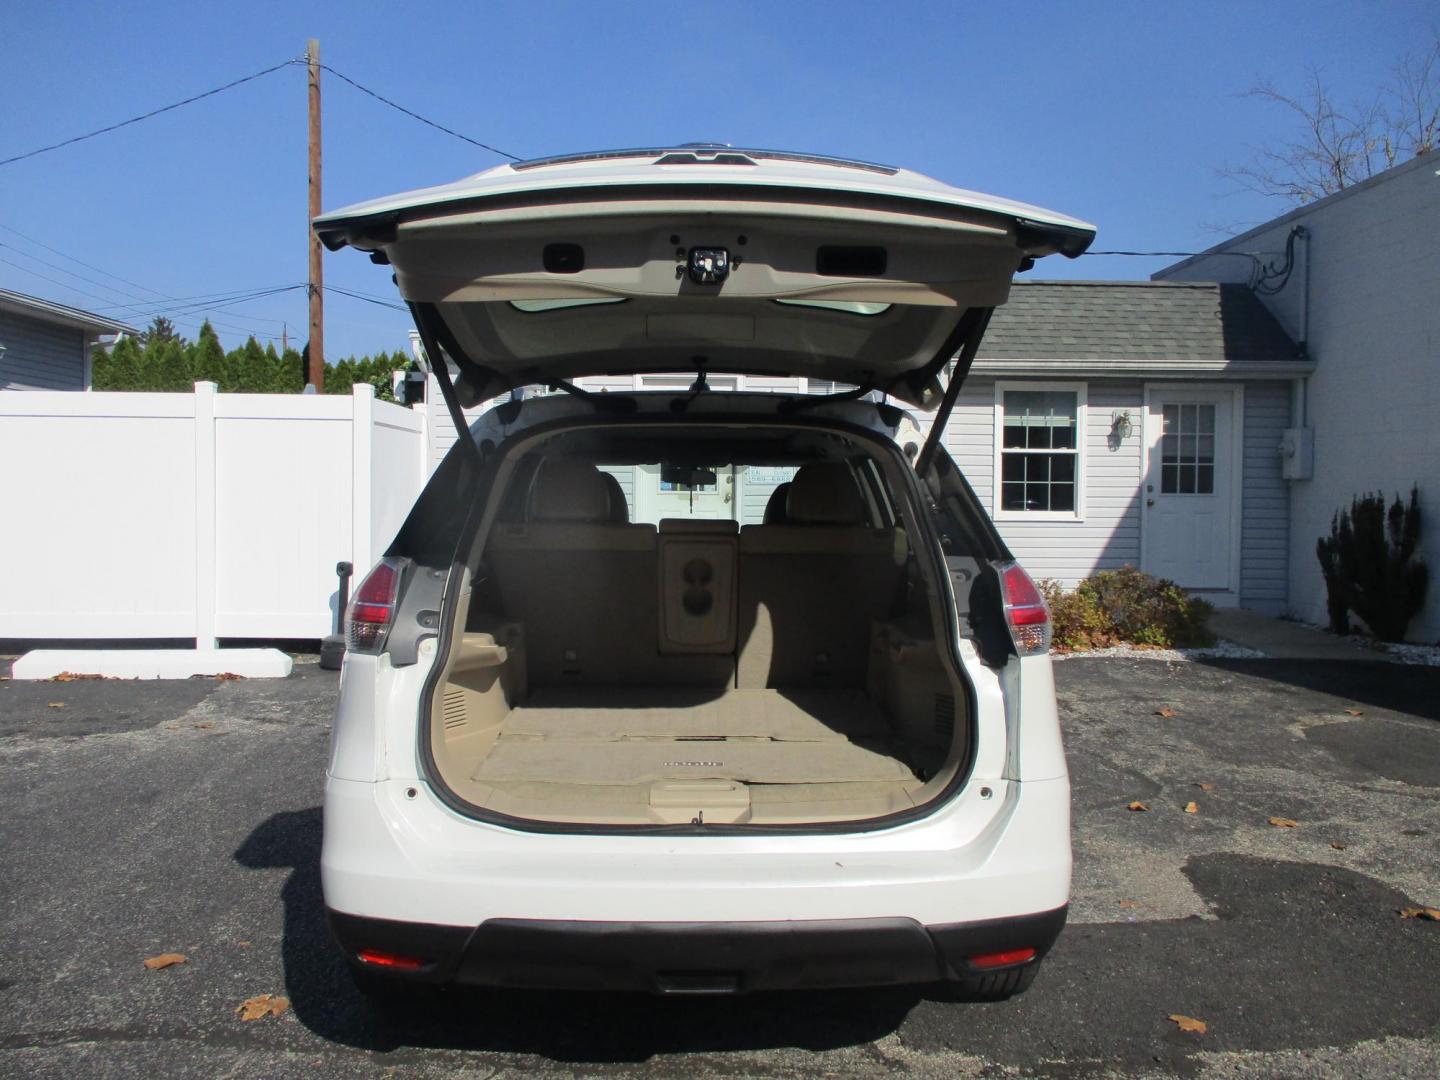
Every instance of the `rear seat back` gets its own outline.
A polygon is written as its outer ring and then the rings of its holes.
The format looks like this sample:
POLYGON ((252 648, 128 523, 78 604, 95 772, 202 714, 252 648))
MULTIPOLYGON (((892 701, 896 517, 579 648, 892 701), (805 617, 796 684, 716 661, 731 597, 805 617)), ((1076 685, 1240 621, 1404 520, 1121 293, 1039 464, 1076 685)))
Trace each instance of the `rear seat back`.
POLYGON ((497 523, 490 539, 488 558, 508 617, 524 623, 527 667, 531 681, 540 685, 573 682, 600 683, 643 683, 652 679, 656 658, 657 619, 655 599, 657 567, 656 530, 654 525, 615 523, 612 491, 601 471, 586 463, 551 461, 542 466, 534 482, 525 523, 497 523))
POLYGON ((895 559, 896 537, 894 529, 870 527, 866 522, 866 509, 852 471, 843 463, 814 463, 799 469, 786 496, 785 525, 748 526, 741 530, 738 611, 739 649, 737 681, 741 688, 865 685, 872 621, 889 617, 904 571, 895 559))

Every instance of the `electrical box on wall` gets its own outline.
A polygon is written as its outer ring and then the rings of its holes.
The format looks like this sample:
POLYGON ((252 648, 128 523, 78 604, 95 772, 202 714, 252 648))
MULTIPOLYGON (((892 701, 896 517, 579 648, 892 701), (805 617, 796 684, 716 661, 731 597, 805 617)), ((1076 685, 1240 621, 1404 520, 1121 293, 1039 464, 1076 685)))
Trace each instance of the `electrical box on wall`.
POLYGON ((1282 463, 1282 478, 1289 480, 1301 480, 1310 479, 1313 474, 1313 429, 1307 427, 1284 429, 1279 449, 1282 463))

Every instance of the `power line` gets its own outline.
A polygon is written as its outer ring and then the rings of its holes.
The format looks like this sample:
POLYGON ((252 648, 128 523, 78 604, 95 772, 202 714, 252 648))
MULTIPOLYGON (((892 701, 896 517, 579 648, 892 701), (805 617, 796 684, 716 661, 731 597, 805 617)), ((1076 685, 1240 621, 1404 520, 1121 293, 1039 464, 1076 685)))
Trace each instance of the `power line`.
POLYGON ((1226 255, 1238 257, 1255 258, 1252 253, 1242 252, 1144 251, 1110 250, 1095 251, 1091 250, 1081 253, 1088 256, 1129 256, 1152 257, 1190 257, 1202 255, 1226 255))
POLYGON ((327 285, 323 287, 326 292, 330 292, 379 306, 402 312, 409 312, 408 308, 403 305, 340 287, 327 285))
MULTIPOLYGON (((61 258, 91 270, 103 276, 144 291, 166 301, 181 302, 204 299, 209 296, 230 295, 238 290, 229 290, 224 293, 203 294, 193 297, 175 297, 94 265, 44 243, 8 225, 0 223, 0 229, 61 258)), ((120 295, 127 296, 136 300, 144 300, 140 296, 92 280, 68 270, 49 264, 27 252, 23 252, 0 242, 0 247, 7 246, 30 259, 81 279, 90 281, 120 295)), ((284 320, 278 320, 260 316, 250 316, 236 321, 242 324, 256 321, 283 324, 284 320)), ((236 332, 251 332, 245 325, 236 326, 232 324, 226 327, 236 332)), ((114 304, 110 308, 138 307, 142 305, 128 305, 114 304)))
POLYGON ((327 64, 321 63, 320 67, 363 93, 404 114, 427 125, 475 146, 514 161, 521 161, 521 157, 472 138, 427 118, 387 98, 375 91, 363 85, 327 64))
POLYGON ((102 128, 15 156, 0 160, 0 166, 8 165, 108 133, 218 94, 267 75, 298 62, 293 59, 288 59, 270 67, 193 96, 102 128))
MULTIPOLYGON (((15 255, 66 275, 99 287, 114 295, 127 297, 140 303, 115 303, 106 297, 55 279, 9 260, 0 260, 6 264, 33 276, 105 303, 94 306, 98 312, 119 312, 123 318, 169 313, 172 309, 167 305, 161 305, 156 302, 40 258, 0 241, 0 247, 15 255)), ((279 337, 254 327, 215 320, 216 325, 235 333, 251 334, 268 337, 279 337)), ((192 304, 190 300, 204 300, 209 298, 202 296, 181 301, 176 298, 167 298, 182 304, 192 314, 213 309, 203 304, 192 304)), ((209 294, 210 297, 233 297, 239 295, 239 291, 231 290, 224 293, 209 294)), ((262 321, 280 323, 284 321, 255 316, 262 321)))

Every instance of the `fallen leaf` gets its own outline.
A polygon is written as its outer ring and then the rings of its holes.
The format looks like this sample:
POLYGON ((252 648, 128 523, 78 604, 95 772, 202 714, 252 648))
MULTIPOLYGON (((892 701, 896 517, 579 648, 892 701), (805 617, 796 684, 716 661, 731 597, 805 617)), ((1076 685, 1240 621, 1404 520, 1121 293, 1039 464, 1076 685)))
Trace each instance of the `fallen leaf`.
POLYGON ((1180 1014, 1169 1014, 1168 1019, 1175 1023, 1181 1031, 1189 1033, 1204 1034, 1208 1032, 1208 1026, 1204 1021, 1180 1014))
POLYGON ((1188 814, 1198 814, 1199 810, 1198 803, 1193 800, 1185 805, 1184 812, 1188 814))
POLYGON ((80 673, 65 671, 53 677, 50 681, 63 682, 82 680, 95 680, 104 679, 105 676, 95 673, 80 673))
POLYGON ((1142 802, 1138 801, 1133 801, 1127 805, 1127 809, 1131 811, 1144 812, 1149 810, 1148 806, 1142 802))
POLYGON ((251 942, 248 940, 241 940, 236 942, 237 947, 243 948, 247 948, 251 946, 251 942))
POLYGON ((211 721, 204 721, 202 722, 196 722, 192 724, 193 728, 205 730, 213 729, 215 723, 211 721))
POLYGON ((65 703, 61 702, 50 702, 46 704, 48 708, 57 709, 61 709, 65 707, 65 703))
POLYGON ((1207 792, 1213 790, 1215 786, 1213 782, 1200 782, 1195 785, 1202 790, 1207 792))
POLYGON ((1176 715, 1174 710, 1168 707, 1162 707, 1155 711, 1154 715, 1164 718, 1170 718, 1176 715))
POLYGON ((222 672, 214 676, 217 680, 222 681, 239 680, 244 678, 244 676, 231 672, 222 672))
POLYGON ((184 954, 171 952, 157 955, 143 961, 143 966, 149 970, 159 970, 187 962, 187 958, 184 954))
POLYGON ((280 1017, 289 1007, 290 1003, 288 997, 271 995, 267 993, 248 998, 234 1010, 242 1021, 248 1022, 260 1019, 266 1016, 280 1017))
POLYGON ((1411 906, 1399 910, 1398 913, 1402 919, 1417 919, 1440 922, 1440 909, 1429 907, 1411 906))
POLYGON ((1297 828, 1299 823, 1295 820, 1281 817, 1271 817, 1268 820, 1271 825, 1280 828, 1297 828))
POLYGON ((1132 899, 1122 899, 1117 902, 1119 907, 1127 909, 1135 909, 1142 906, 1141 901, 1132 899))
POLYGON ((1345 712, 1350 715, 1357 717, 1363 715, 1362 711, 1357 709, 1346 709, 1345 712))
POLYGON ((1331 842, 1330 847, 1336 850, 1346 850, 1346 845, 1342 843, 1336 842, 1331 842))

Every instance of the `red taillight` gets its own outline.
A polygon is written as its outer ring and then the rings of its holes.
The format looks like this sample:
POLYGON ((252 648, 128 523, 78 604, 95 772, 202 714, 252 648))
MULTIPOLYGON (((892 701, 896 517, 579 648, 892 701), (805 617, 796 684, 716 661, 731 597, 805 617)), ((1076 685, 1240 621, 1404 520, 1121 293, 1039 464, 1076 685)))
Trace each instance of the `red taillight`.
POLYGON ((394 618, 396 599, 400 585, 401 569, 398 561, 386 558, 376 565, 360 585, 354 594, 346 614, 346 630, 347 648, 352 651, 366 653, 379 653, 383 647, 386 636, 394 618))
POLYGON ((1000 569, 1004 598, 1004 609, 1008 627, 1017 651, 1021 656, 1045 654, 1050 647, 1051 631, 1049 612, 1042 595, 1030 577, 1021 566, 1013 562, 1003 565, 1000 569))
POLYGON ((969 963, 971 967, 988 970, 1016 965, 1031 960, 1036 954, 1036 950, 1032 947, 1027 947, 969 957, 969 963))
POLYGON ((363 949, 356 954, 358 960, 369 965, 399 970, 419 970, 426 966, 426 962, 420 958, 371 949, 363 949))

